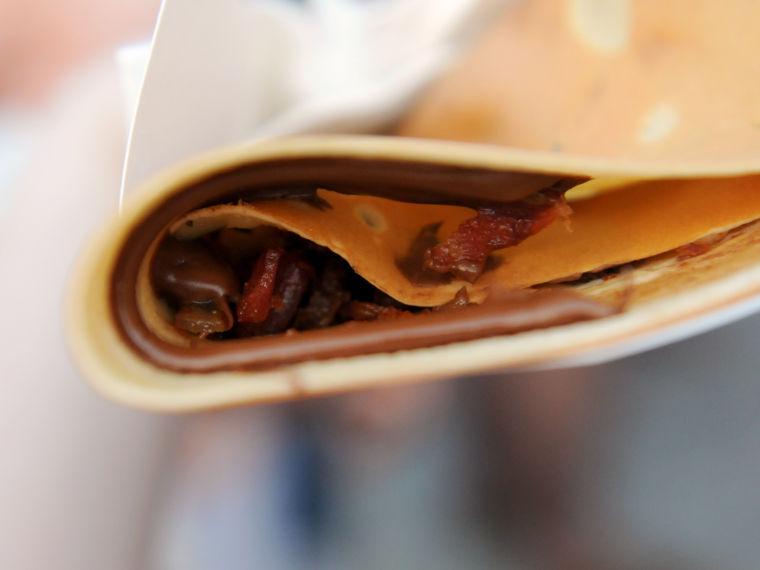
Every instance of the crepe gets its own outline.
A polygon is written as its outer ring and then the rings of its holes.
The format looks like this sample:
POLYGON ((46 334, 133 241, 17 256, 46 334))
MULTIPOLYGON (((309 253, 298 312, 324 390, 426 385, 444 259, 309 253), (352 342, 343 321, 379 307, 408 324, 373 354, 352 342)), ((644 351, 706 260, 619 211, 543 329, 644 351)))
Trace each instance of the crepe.
POLYGON ((552 361, 624 342, 756 293, 760 288, 760 270, 756 263, 760 240, 760 175, 689 178, 684 171, 647 177, 620 164, 484 146, 380 137, 320 137, 288 139, 222 150, 179 166, 150 183, 92 243, 78 270, 70 301, 69 338, 83 372, 101 391, 121 401, 153 409, 184 410, 276 400, 422 378, 438 378, 552 361), (393 321, 342 324, 321 330, 232 339, 190 335, 178 329, 151 272, 166 236, 189 244, 227 228, 263 227, 281 228, 340 257, 374 289, 418 313, 393 321), (439 242, 449 237, 484 204, 514 203, 557 186, 566 189, 573 213, 565 220, 557 220, 516 245, 493 252, 488 269, 472 282, 454 277, 428 282, 410 276, 400 267, 423 229, 431 228, 439 242), (473 306, 437 312, 428 308, 461 301, 463 292, 473 306))
POLYGON ((397 133, 407 136, 488 143, 613 161, 652 173, 659 170, 698 173, 710 176, 757 172, 760 167, 760 94, 757 84, 756 54, 760 51, 760 36, 756 33, 760 4, 738 0, 671 0, 667 2, 637 2, 626 0, 561 0, 550 2, 514 1, 463 57, 440 77, 419 98, 401 122, 397 133))

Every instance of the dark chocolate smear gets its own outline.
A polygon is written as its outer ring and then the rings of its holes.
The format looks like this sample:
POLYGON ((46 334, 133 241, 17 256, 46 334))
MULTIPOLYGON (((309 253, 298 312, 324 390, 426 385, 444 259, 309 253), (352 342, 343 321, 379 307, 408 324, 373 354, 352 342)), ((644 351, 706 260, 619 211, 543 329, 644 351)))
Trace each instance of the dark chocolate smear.
POLYGON ((183 241, 167 236, 159 248, 154 258, 152 267, 153 285, 157 291, 183 303, 207 302, 226 297, 233 298, 238 295, 238 284, 234 273, 230 266, 216 256, 203 244, 197 240, 183 241))
POLYGON ((160 367, 177 371, 198 373, 226 370, 260 370, 308 360, 318 360, 416 349, 552 327, 610 316, 616 313, 617 309, 562 289, 546 289, 537 291, 520 291, 510 295, 503 295, 482 305, 467 306, 456 310, 426 312, 405 318, 346 323, 325 329, 254 338, 201 343, 189 348, 174 346, 155 337, 143 324, 124 329, 126 339, 147 359, 160 367))

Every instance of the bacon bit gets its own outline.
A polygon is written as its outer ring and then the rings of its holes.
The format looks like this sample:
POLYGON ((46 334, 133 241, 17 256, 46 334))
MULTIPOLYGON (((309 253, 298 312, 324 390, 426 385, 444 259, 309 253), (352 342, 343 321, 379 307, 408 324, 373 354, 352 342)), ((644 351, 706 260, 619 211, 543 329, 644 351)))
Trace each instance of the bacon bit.
POLYGON ((470 301, 469 294, 465 287, 460 288, 452 299, 446 303, 435 308, 434 310, 438 311, 463 308, 471 305, 470 301))
POLYGON ((449 274, 472 283, 482 274, 489 254, 497 250, 516 245, 546 227, 558 218, 568 219, 571 211, 564 198, 564 190, 548 190, 521 202, 517 202, 497 208, 479 208, 476 216, 465 221, 443 242, 427 250, 424 257, 424 265, 426 269, 442 274, 449 274))
POLYGON ((369 302, 353 301, 348 304, 348 315, 350 320, 363 321, 385 320, 408 317, 413 313, 390 306, 385 306, 369 302))
POLYGON ((697 241, 678 247, 675 251, 677 256, 677 260, 681 261, 704 254, 712 248, 714 244, 711 242, 706 240, 704 241, 697 241))
POLYGON ((678 261, 684 261, 697 256, 705 254, 715 246, 722 242, 730 236, 738 227, 731 230, 715 233, 705 236, 695 241, 676 248, 675 251, 678 261))
POLYGON ((243 294, 237 308, 237 316, 238 322, 252 324, 261 323, 266 320, 273 305, 272 299, 276 281, 277 273, 281 260, 284 254, 284 250, 279 248, 270 248, 259 257, 249 280, 245 283, 243 294))

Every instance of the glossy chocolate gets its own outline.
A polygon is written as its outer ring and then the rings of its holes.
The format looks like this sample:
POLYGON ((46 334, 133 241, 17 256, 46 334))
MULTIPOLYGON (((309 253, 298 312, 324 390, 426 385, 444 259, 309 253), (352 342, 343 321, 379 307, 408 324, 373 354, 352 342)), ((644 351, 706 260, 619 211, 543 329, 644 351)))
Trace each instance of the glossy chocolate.
POLYGON ((153 287, 160 293, 168 293, 178 300, 188 303, 211 301, 223 298, 236 298, 239 292, 238 284, 233 270, 205 247, 195 241, 181 241, 168 236, 158 250, 152 264, 153 287))
POLYGON ((158 366, 180 372, 210 372, 224 370, 260 370, 298 362, 422 348, 546 328, 609 316, 615 313, 615 309, 572 293, 558 290, 542 290, 479 305, 427 313, 405 318, 367 322, 354 321, 325 329, 246 339, 215 342, 206 341, 187 348, 174 346, 158 339, 143 325, 125 329, 126 339, 147 359, 158 366))

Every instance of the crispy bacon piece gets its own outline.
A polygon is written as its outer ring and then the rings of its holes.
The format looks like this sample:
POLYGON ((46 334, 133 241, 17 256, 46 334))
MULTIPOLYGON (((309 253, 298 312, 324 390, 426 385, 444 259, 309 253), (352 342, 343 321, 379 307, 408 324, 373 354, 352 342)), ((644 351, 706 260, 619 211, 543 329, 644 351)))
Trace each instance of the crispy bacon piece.
POLYGON ((256 334, 274 334, 287 330, 295 318, 302 299, 306 293, 313 278, 313 268, 306 262, 294 256, 287 255, 281 262, 274 293, 271 297, 271 309, 266 319, 261 323, 251 328, 249 332, 256 334))
POLYGON ((520 202, 505 205, 501 207, 479 208, 476 216, 465 221, 444 241, 428 249, 424 256, 424 268, 439 274, 448 274, 472 283, 483 273, 488 256, 494 251, 516 245, 547 226, 559 217, 567 217, 571 212, 564 198, 564 190, 547 190, 520 202))
POLYGON ((237 335, 243 337, 280 333, 288 329, 294 321, 302 300, 313 280, 314 269, 297 254, 287 253, 280 249, 270 249, 260 256, 254 268, 251 279, 245 284, 243 296, 238 307, 238 320, 237 335))
POLYGON ((278 269, 285 253, 283 249, 277 248, 270 248, 260 255, 254 267, 251 277, 245 282, 243 293, 237 308, 237 319, 239 323, 252 324, 263 323, 267 318, 272 307, 272 299, 275 287, 278 269))

